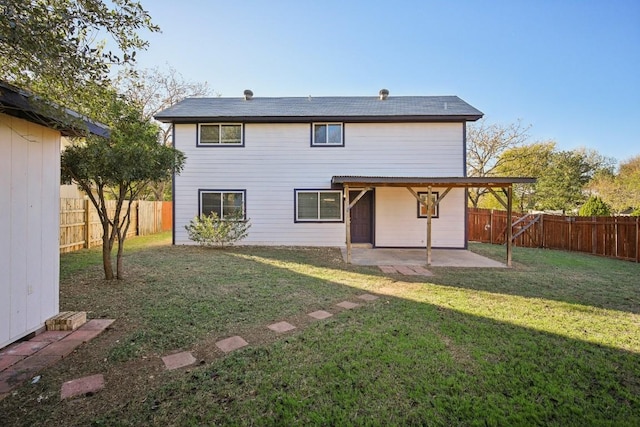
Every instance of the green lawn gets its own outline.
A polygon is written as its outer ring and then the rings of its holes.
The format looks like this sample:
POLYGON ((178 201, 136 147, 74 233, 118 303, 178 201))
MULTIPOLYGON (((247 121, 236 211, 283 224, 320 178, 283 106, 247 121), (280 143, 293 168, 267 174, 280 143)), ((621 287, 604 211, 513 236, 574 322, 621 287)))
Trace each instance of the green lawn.
MULTIPOLYGON (((467 269, 433 268, 434 277, 383 275, 377 268, 345 265, 338 249, 241 247, 222 250, 170 246, 168 234, 130 240, 126 257, 127 280, 110 283, 101 280, 100 250, 84 251, 61 256, 61 310, 87 310, 89 317, 117 318, 112 328, 45 372, 38 384, 26 384, 0 403, 0 425, 497 425, 640 425, 640 264, 564 252, 515 248, 513 269, 467 269), (59 391, 63 381, 102 372, 108 386, 96 395, 60 402, 59 391), (199 363, 189 368, 166 372, 159 357, 180 350, 192 350, 199 363), (232 335, 242 335, 251 345, 224 356, 213 343, 232 335), (295 331, 277 336, 265 325, 284 320, 299 326, 295 331), (313 321, 305 313, 321 309, 336 313, 329 320, 313 321), (346 300, 362 303, 356 310, 339 310, 334 304, 346 300), (377 301, 364 302, 355 297, 366 292, 381 296, 377 301)), ((471 250, 502 261, 505 247, 473 244, 471 250)))

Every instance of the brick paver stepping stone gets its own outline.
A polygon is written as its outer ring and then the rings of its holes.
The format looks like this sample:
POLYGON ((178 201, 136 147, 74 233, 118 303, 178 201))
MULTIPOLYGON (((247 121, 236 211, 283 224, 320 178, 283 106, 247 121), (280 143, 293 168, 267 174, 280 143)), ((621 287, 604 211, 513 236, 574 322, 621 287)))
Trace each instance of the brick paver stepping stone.
POLYGON ((268 326, 268 328, 278 333, 282 333, 290 331, 296 328, 295 326, 285 321, 275 323, 268 326))
POLYGON ((238 336, 233 336, 216 342, 216 346, 221 350, 226 353, 230 352, 248 345, 248 344, 242 337, 238 336))
POLYGON ((404 265, 397 265, 393 266, 397 271, 399 273, 405 275, 418 275, 411 267, 404 265))
POLYGON ((167 370, 172 370, 180 368, 191 365, 196 362, 195 357, 189 352, 182 352, 170 355, 162 357, 162 361, 163 361, 167 370))
POLYGON ((397 271, 393 266, 387 265, 380 265, 379 267, 382 272, 392 274, 397 273, 397 271))
POLYGON ((419 275, 426 276, 432 276, 433 274, 432 272, 428 270, 421 266, 417 265, 413 265, 409 267, 419 275))
POLYGON ((373 301, 379 298, 378 296, 370 294, 363 294, 356 297, 358 298, 367 301, 373 301))
POLYGON ((0 355, 25 356, 29 356, 35 353, 50 344, 47 342, 38 342, 26 341, 15 344, 7 349, 0 352, 0 355))
POLYGON ((320 310, 307 314, 311 317, 320 320, 328 318, 332 316, 332 314, 326 311, 320 310))
POLYGON ((103 374, 98 374, 65 382, 61 388, 61 400, 81 395, 85 395, 89 393, 95 393, 103 389, 105 385, 103 374))
POLYGON ((351 309, 355 308, 359 306, 359 304, 348 301, 344 301, 337 304, 336 305, 345 309, 351 309))

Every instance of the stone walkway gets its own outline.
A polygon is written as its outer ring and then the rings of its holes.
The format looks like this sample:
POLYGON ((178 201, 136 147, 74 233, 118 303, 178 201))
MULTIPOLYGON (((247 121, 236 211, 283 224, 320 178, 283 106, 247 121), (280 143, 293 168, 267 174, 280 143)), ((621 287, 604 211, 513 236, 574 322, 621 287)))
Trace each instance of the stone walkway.
MULTIPOLYGON (((15 343, 0 351, 0 399, 8 395, 12 390, 28 380, 37 381, 36 374, 40 371, 72 353, 79 345, 94 338, 111 325, 114 320, 106 319, 93 319, 75 331, 50 331, 42 333, 27 341, 15 343)), ((60 395, 61 400, 81 396, 89 396, 105 388, 105 379, 101 373, 89 376, 73 379, 62 384, 60 395)), ((190 351, 182 351, 161 357, 166 370, 174 370, 194 365, 198 361, 190 351)), ((232 336, 215 342, 216 347, 225 354, 250 345, 242 336, 232 336)), ((363 294, 357 296, 361 303, 346 301, 340 302, 335 305, 343 310, 355 309, 364 303, 374 301, 380 297, 370 294, 363 294)), ((286 321, 280 321, 266 326, 269 330, 282 334, 295 330, 299 327, 286 321)), ((311 319, 322 320, 332 317, 334 313, 324 310, 318 310, 307 314, 311 319)))
MULTIPOLYGON (((191 352, 181 352, 162 357, 166 370, 172 370, 182 368, 196 363, 196 359, 191 352)), ((233 336, 220 340, 215 343, 216 347, 226 354, 249 345, 247 341, 240 336, 233 336)), ((280 321, 267 326, 267 328, 277 333, 285 333, 296 329, 298 327, 286 321, 280 321)), ((308 316, 317 320, 323 320, 332 317, 333 313, 323 310, 318 310, 307 314, 308 316)), ((353 309, 359 307, 361 304, 348 301, 343 301, 335 305, 343 309, 353 309)), ((380 297, 370 294, 363 294, 356 297, 366 302, 374 301, 380 297)))
POLYGON ((36 374, 72 353, 75 349, 85 342, 89 341, 100 334, 115 321, 111 319, 92 319, 74 331, 47 331, 39 334, 29 340, 13 343, 0 351, 0 399, 28 380, 36 381, 36 374))

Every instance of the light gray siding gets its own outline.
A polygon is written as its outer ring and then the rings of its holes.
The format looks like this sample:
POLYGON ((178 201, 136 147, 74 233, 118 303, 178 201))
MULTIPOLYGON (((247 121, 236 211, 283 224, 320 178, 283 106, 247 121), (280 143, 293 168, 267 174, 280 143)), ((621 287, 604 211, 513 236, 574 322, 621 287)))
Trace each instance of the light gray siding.
POLYGON ((3 277, 0 284, 0 348, 44 326, 45 320, 58 313, 59 301, 59 205, 60 161, 60 133, 39 125, 5 115, 0 113, 0 199, 4 208, 0 210, 0 266, 3 277))
MULTIPOLYGON (((345 245, 345 223, 294 223, 294 189, 328 189, 333 175, 400 176, 460 176, 464 174, 463 123, 345 123, 344 128, 344 147, 310 147, 311 123, 298 124, 244 124, 244 147, 196 147, 197 124, 175 124, 175 146, 187 154, 185 169, 175 180, 175 231, 177 244, 190 244, 184 227, 198 212, 198 189, 227 190, 246 190, 247 217, 251 219, 252 227, 244 244, 338 246, 345 245)), ((396 222, 392 233, 408 236, 405 244, 386 236, 389 230, 380 228, 392 222, 390 214, 376 219, 376 235, 382 240, 375 243, 379 245, 389 241, 389 246, 420 246, 420 238, 412 231, 424 221, 416 219, 416 205, 415 198, 409 214, 416 220, 411 223, 396 222)), ((405 188, 377 190, 376 206, 382 213, 394 209, 394 203, 411 195, 405 188)), ((452 193, 441 209, 441 217, 452 215, 452 219, 440 220, 440 224, 463 222, 464 200, 452 193), (448 209, 459 201, 462 207, 448 209)), ((435 231, 440 246, 460 247, 464 246, 464 228, 461 232, 435 231)))

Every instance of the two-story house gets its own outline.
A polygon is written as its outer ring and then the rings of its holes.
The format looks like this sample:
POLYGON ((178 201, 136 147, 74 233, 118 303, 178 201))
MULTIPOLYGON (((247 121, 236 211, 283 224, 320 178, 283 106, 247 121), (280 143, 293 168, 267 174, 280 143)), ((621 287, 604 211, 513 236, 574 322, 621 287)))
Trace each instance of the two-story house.
POLYGON ((466 188, 483 184, 466 177, 466 124, 481 118, 482 113, 456 96, 389 96, 389 91, 381 90, 378 97, 253 97, 251 90, 237 98, 188 98, 156 115, 156 119, 173 125, 173 145, 188 157, 183 172, 174 179, 174 244, 190 244, 185 227, 195 216, 215 212, 222 217, 235 210, 242 210, 253 226, 243 244, 270 245, 349 246, 354 243, 379 247, 424 248, 430 239, 434 248, 466 248, 466 188), (426 204, 430 191, 432 204, 426 204), (432 223, 428 233, 427 221, 432 223))

